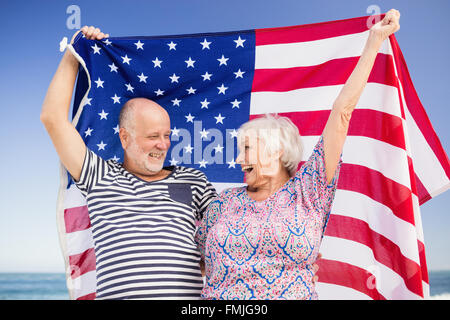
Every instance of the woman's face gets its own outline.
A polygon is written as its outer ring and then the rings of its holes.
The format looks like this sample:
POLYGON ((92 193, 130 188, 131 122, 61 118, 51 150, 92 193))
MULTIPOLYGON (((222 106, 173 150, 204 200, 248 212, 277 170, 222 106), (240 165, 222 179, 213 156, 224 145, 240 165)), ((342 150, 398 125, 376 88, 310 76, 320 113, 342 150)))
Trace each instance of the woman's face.
POLYGON ((263 140, 258 138, 255 134, 249 133, 244 137, 242 138, 238 145, 239 147, 239 154, 236 160, 236 163, 241 165, 242 170, 245 174, 245 182, 251 187, 259 187, 266 183, 269 178, 276 177, 280 172, 281 168, 280 157, 280 153, 274 154, 269 154, 265 149, 265 144, 263 140))

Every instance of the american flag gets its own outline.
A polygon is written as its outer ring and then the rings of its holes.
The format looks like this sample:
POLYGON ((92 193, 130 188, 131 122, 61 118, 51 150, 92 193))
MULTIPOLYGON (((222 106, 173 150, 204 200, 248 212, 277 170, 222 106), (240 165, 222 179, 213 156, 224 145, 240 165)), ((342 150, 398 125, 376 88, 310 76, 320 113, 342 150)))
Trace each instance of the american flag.
MULTIPOLYGON (((111 38, 100 41, 87 40, 80 34, 69 48, 80 62, 73 108, 73 122, 88 147, 105 159, 123 160, 123 153, 118 136, 118 114, 123 104, 132 97, 146 97, 157 102, 170 113, 172 127, 171 148, 166 159, 166 165, 192 166, 203 171, 219 191, 227 187, 243 184, 243 175, 236 162, 236 131, 242 123, 266 113, 274 113, 291 118, 298 127, 304 143, 303 161, 307 159, 324 128, 334 101, 358 61, 368 36, 368 16, 350 19, 290 27, 231 32, 153 37, 129 37, 111 38)), ((318 292, 321 299, 419 299, 429 297, 429 285, 419 205, 450 188, 450 168, 449 161, 417 95, 397 41, 393 35, 381 47, 368 82, 353 114, 343 154, 343 162, 331 216, 322 242, 318 292)), ((61 166, 61 186, 58 199, 57 219, 61 245, 66 265, 67 283, 71 299, 94 299, 96 290, 95 255, 86 202, 72 182, 65 169, 61 166)))

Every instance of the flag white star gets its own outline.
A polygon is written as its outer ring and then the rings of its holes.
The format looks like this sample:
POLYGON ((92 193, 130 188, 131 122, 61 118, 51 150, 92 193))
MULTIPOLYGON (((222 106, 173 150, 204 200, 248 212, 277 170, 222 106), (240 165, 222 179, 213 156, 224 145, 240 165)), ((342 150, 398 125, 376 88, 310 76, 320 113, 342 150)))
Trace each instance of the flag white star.
POLYGON ((173 158, 170 160, 169 161, 171 166, 176 166, 179 161, 178 161, 173 158))
POLYGON ((206 74, 200 75, 203 77, 203 81, 207 80, 211 80, 211 78, 212 74, 210 74, 207 72, 204 73, 206 74))
POLYGON ((109 160, 115 160, 113 161, 119 162, 120 158, 118 158, 115 154, 114 157, 109 160))
POLYGON ((189 59, 185 61, 187 64, 187 68, 190 67, 194 68, 194 64, 196 61, 191 59, 191 57, 189 57, 189 59))
POLYGON ((114 126, 113 128, 114 132, 114 134, 118 134, 120 129, 118 123, 115 128, 114 126))
POLYGON ((220 62, 219 66, 223 65, 227 65, 227 60, 228 62, 229 58, 225 58, 223 54, 222 57, 220 59, 216 59, 220 62))
POLYGON ((236 78, 243 78, 243 73, 244 75, 245 71, 241 71, 240 69, 236 72, 233 73, 237 76, 234 78, 238 79, 236 78))
POLYGON ((178 76, 174 73, 173 75, 169 77, 171 79, 171 83, 176 82, 178 83, 178 78, 179 80, 180 76, 178 76))
POLYGON ((209 133, 209 131, 206 131, 204 127, 203 130, 199 132, 201 136, 201 140, 203 138, 207 138, 205 139, 209 138, 207 136, 209 133))
POLYGON ((231 136, 231 138, 236 137, 237 137, 238 133, 235 128, 234 130, 233 128, 233 130, 229 132, 231 136))
POLYGON ((192 116, 190 112, 186 117, 185 115, 186 121, 186 122, 190 122, 193 123, 193 118, 194 120, 195 116, 192 116))
POLYGON ((112 44, 112 42, 108 39, 106 39, 102 42, 105 43, 107 46, 112 44))
POLYGON ((201 167, 206 168, 206 164, 208 163, 206 160, 202 159, 198 164, 200 165, 200 169, 201 167))
POLYGON ((220 112, 219 115, 213 118, 217 119, 216 120, 216 124, 218 124, 220 122, 222 125, 223 123, 223 119, 225 119, 225 117, 221 116, 220 112))
POLYGON ((234 108, 239 108, 239 106, 241 102, 242 101, 238 101, 236 98, 235 100, 231 102, 232 106, 232 110, 234 108))
POLYGON ((117 73, 118 68, 113 62, 111 65, 107 65, 110 67, 110 72, 115 72, 117 73))
POLYGON ((209 100, 208 102, 206 97, 203 102, 202 100, 200 103, 201 103, 201 109, 205 108, 208 109, 208 105, 210 104, 209 100))
POLYGON ((126 88, 127 86, 127 91, 132 91, 130 92, 134 93, 134 87, 132 87, 130 83, 129 84, 125 84, 126 88))
POLYGON ((97 144, 98 148, 98 151, 103 150, 105 150, 105 148, 107 144, 104 144, 102 140, 100 144, 97 144))
POLYGON ((93 130, 94 129, 89 128, 83 133, 85 133, 85 137, 90 136, 91 136, 91 134, 93 130))
POLYGON ((95 42, 94 46, 92 46, 90 47, 94 50, 94 54, 99 54, 100 56, 100 51, 101 47, 98 47, 96 43, 95 42))
POLYGON ((91 105, 91 102, 92 98, 86 97, 82 103, 83 106, 87 105, 91 105))
POLYGON ((135 44, 137 49, 136 50, 142 49, 143 51, 143 47, 144 43, 140 42, 140 41, 139 39, 137 43, 133 43, 135 44))
POLYGON ((221 152, 219 153, 223 153, 223 149, 224 147, 219 144, 215 147, 214 148, 215 152, 217 153, 221 152))
POLYGON ((233 158, 230 162, 226 162, 230 165, 229 166, 228 168, 235 168, 236 163, 233 158))
POLYGON ((163 95, 164 94, 164 90, 163 92, 162 90, 158 88, 158 90, 157 91, 153 91, 155 92, 157 96, 163 95))
POLYGON ((125 64, 125 63, 129 65, 131 64, 129 62, 133 59, 129 58, 126 54, 123 58, 121 55, 122 61, 123 59, 123 64, 125 64))
POLYGON ((141 75, 138 75, 139 80, 140 78, 139 82, 145 82, 146 84, 146 78, 147 80, 148 76, 145 76, 142 72, 141 75))
POLYGON ((177 44, 172 41, 166 45, 170 46, 169 47, 169 51, 172 50, 176 50, 176 46, 177 44))
POLYGON ((97 84, 97 88, 101 87, 104 88, 103 86, 104 80, 103 82, 99 76, 98 79, 99 80, 93 81, 97 84))
POLYGON ((173 136, 179 136, 179 132, 180 130, 175 127, 171 130, 173 136))
POLYGON ((154 61, 153 59, 152 61, 154 64, 154 68, 158 67, 161 68, 161 63, 164 61, 159 60, 157 56, 154 61))
POLYGON ((114 103, 113 101, 114 104, 119 103, 120 105, 120 98, 122 98, 116 95, 118 94, 115 94, 113 98, 112 96, 111 99, 113 99, 114 103))
POLYGON ((192 153, 193 147, 189 144, 188 146, 184 147, 186 153, 192 153))
POLYGON ((206 49, 210 49, 209 45, 213 42, 208 42, 206 39, 206 37, 203 42, 200 42, 200 43, 202 46, 202 50, 206 48, 206 49))
POLYGON ((60 41, 59 46, 60 46, 59 48, 60 52, 63 52, 66 48, 68 44, 68 40, 67 37, 62 37, 64 38, 60 41))
POLYGON ((97 114, 100 115, 100 120, 105 119, 107 119, 107 115, 110 113, 105 113, 105 112, 102 108, 102 112, 97 114))
POLYGON ((240 47, 244 47, 243 43, 247 40, 245 39, 241 39, 240 35, 237 40, 233 40, 236 44, 236 48, 240 47))
POLYGON ((181 100, 179 100, 176 98, 173 100, 170 101, 173 103, 173 107, 174 106, 177 105, 175 106, 180 106, 180 104, 181 100))
POLYGON ((192 86, 188 89, 185 90, 189 93, 187 94, 195 94, 196 90, 197 89, 192 88, 192 86))
POLYGON ((218 95, 219 94, 225 94, 225 92, 228 88, 227 86, 226 88, 222 82, 222 85, 219 87, 216 88, 219 89, 218 95))

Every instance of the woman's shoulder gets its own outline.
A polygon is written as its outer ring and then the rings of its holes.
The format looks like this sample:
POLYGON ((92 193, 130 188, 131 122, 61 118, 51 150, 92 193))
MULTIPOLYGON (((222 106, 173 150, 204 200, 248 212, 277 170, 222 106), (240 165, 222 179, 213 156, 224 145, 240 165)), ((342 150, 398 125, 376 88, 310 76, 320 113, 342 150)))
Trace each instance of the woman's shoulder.
POLYGON ((239 187, 235 187, 227 188, 223 190, 219 193, 218 198, 220 198, 222 200, 228 199, 234 197, 238 197, 244 193, 245 191, 246 193, 246 186, 237 186, 239 187))

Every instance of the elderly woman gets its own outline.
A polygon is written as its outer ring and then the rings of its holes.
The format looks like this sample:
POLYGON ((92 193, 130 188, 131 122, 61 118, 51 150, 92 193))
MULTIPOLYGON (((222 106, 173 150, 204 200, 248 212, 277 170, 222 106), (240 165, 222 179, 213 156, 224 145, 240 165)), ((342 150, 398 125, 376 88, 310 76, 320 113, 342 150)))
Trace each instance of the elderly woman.
POLYGON ((237 160, 245 174, 245 180, 248 186, 224 190, 209 207, 195 235, 206 264, 206 281, 201 297, 208 299, 316 299, 317 295, 314 288, 312 264, 316 259, 334 198, 341 162, 341 155, 351 116, 368 78, 382 42, 399 29, 399 11, 392 9, 385 15, 384 19, 372 27, 362 55, 335 102, 323 132, 308 161, 297 170, 302 154, 301 140, 297 127, 288 119, 269 116, 255 119, 242 125, 238 134, 238 145, 240 152, 237 160))

